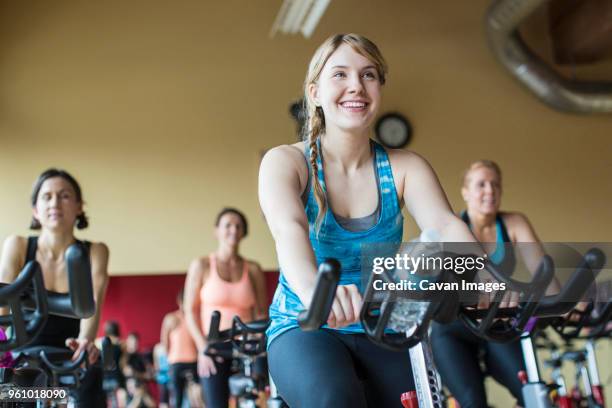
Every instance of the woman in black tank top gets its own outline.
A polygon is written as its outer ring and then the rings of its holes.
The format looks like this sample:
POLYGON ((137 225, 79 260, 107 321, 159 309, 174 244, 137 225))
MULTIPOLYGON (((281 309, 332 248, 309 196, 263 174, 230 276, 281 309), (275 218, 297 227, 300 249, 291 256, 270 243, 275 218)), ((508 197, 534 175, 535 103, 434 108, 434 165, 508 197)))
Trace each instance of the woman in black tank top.
MULTIPOLYGON (((524 369, 520 341, 505 343, 488 342, 473 335, 460 321, 457 320, 447 325, 434 324, 431 340, 435 362, 443 382, 462 408, 471 407, 487 407, 484 377, 479 359, 483 359, 488 373, 499 383, 507 388, 517 400, 518 405, 522 405, 521 385, 518 379, 517 372, 524 369)), ((530 242, 532 249, 530 256, 526 256, 521 252, 524 263, 533 274, 545 252, 527 218, 519 213, 499 211, 501 200, 501 171, 496 163, 486 160, 473 162, 465 173, 462 195, 468 209, 462 213, 462 219, 471 229, 473 234, 483 245, 488 252, 490 261, 494 263, 500 271, 508 275, 512 275, 516 265, 516 258, 513 246, 506 243, 530 242)), ((511 294, 500 307, 513 307, 517 305, 517 294, 511 294)))
MULTIPOLYGON (((83 209, 83 201, 80 187, 76 180, 66 171, 55 169, 49 169, 41 174, 34 185, 31 198, 33 217, 29 228, 41 231, 37 237, 10 236, 4 242, 0 264, 0 281, 8 283, 13 282, 27 261, 36 260, 40 264, 46 289, 53 292, 68 293, 68 283, 64 255, 67 248, 77 240, 74 235, 74 228, 83 229, 88 226, 88 221, 83 209)), ((103 243, 86 243, 90 256, 96 312, 91 318, 80 320, 54 316, 49 316, 46 325, 31 345, 44 345, 70 348, 78 354, 84 349, 88 350, 90 363, 95 363, 100 355, 93 343, 98 327, 99 319, 108 280, 107 266, 109 253, 107 246, 103 243)), ((0 314, 6 313, 0 309, 0 314)))

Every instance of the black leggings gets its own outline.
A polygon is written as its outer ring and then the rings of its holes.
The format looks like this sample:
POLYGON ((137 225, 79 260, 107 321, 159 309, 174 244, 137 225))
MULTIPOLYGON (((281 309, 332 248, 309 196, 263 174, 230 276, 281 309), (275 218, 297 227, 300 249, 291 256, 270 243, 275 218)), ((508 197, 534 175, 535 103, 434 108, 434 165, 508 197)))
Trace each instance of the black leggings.
POLYGON ((198 382, 197 367, 197 362, 191 363, 175 363, 170 365, 170 375, 171 389, 172 407, 182 408, 183 396, 187 383, 187 374, 191 373, 195 381, 198 382))
POLYGON ((95 364, 90 366, 87 370, 85 375, 81 381, 81 385, 76 391, 76 401, 78 407, 90 407, 95 408, 97 407, 102 408, 106 407, 106 395, 103 389, 103 372, 99 359, 95 364))
POLYGON ((442 381, 459 403, 462 408, 487 408, 487 404, 484 383, 485 374, 481 370, 479 355, 484 352, 484 360, 488 374, 492 376, 496 381, 507 388, 517 400, 519 405, 523 405, 521 384, 517 376, 519 371, 524 369, 523 359, 520 341, 505 343, 488 342, 475 336, 458 320, 446 325, 434 323, 432 329, 431 341, 435 363, 440 374, 442 381))
POLYGON ((273 340, 268 351, 269 364, 271 376, 276 385, 280 395, 291 408, 308 407, 360 408, 367 407, 402 407, 400 400, 401 394, 415 389, 408 351, 396 352, 382 348, 369 341, 364 334, 345 334, 330 330, 321 330, 314 332, 305 332, 299 329, 292 329, 273 340))

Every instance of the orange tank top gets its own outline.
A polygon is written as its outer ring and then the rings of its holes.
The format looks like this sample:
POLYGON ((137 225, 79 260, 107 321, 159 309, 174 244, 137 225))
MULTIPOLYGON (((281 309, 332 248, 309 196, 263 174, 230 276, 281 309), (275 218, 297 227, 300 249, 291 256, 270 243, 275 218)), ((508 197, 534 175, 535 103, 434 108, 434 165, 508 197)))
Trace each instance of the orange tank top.
POLYGON ((221 313, 220 330, 225 330, 231 328, 233 317, 237 315, 243 322, 249 322, 253 320, 253 311, 256 304, 256 299, 254 289, 249 278, 248 268, 248 264, 245 259, 241 278, 235 282, 229 282, 222 279, 218 273, 215 254, 209 255, 210 268, 209 275, 205 283, 200 290, 202 328, 205 335, 208 333, 212 312, 216 310, 221 313))
POLYGON ((182 313, 179 313, 179 324, 169 332, 169 347, 167 360, 170 364, 181 363, 191 363, 197 361, 197 348, 189 332, 186 322, 182 313))

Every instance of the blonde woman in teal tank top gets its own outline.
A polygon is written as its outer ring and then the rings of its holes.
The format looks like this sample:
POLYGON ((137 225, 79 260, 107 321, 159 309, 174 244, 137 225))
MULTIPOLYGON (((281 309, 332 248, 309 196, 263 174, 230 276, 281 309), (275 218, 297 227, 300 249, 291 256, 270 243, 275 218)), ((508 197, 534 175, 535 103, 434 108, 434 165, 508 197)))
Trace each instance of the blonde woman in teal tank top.
POLYGON ((259 188, 260 203, 276 244, 281 274, 270 311, 271 325, 268 333, 270 370, 280 394, 290 407, 400 407, 400 393, 414 389, 408 352, 392 352, 368 342, 358 321, 362 300, 360 282, 360 246, 365 243, 400 243, 402 238, 403 220, 401 209, 405 205, 421 229, 435 229, 445 241, 475 241, 466 225, 454 215, 435 174, 427 162, 415 153, 403 150, 388 150, 370 140, 372 124, 381 103, 381 93, 387 71, 386 64, 376 45, 364 37, 354 34, 332 36, 319 47, 310 64, 304 87, 308 117, 305 142, 273 148, 265 156, 260 167, 259 188), (317 265, 326 257, 338 258, 342 265, 342 274, 327 325, 317 332, 302 332, 296 325, 296 314, 308 306, 313 290, 317 265))

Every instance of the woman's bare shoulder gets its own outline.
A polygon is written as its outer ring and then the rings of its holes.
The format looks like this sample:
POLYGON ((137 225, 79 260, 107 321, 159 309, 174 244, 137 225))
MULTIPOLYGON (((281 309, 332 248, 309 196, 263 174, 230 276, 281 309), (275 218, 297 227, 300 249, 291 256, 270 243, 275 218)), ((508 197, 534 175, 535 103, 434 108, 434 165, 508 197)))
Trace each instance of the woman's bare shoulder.
POLYGON ((393 167, 398 167, 404 169, 409 169, 413 170, 425 167, 429 167, 429 164, 425 158, 419 154, 415 152, 410 150, 400 149, 393 149, 385 148, 385 152, 386 151, 392 166, 393 167))
POLYGON ((499 213, 501 217, 505 224, 509 225, 518 226, 516 225, 522 226, 530 223, 526 215, 520 212, 516 211, 504 211, 499 213))
POLYGON ((189 271, 193 271, 193 273, 200 274, 205 274, 210 268, 210 260, 208 256, 201 256, 192 260, 189 267, 189 271))
POLYGON ((516 233, 520 233, 531 230, 533 228, 527 216, 521 212, 515 211, 506 211, 498 213, 506 226, 506 227, 511 234, 516 233))
POLYGON ((272 148, 267 151, 264 156, 263 161, 286 166, 288 164, 297 169, 301 169, 306 167, 306 163, 304 157, 304 142, 297 142, 299 143, 280 145, 272 148))
POLYGON ((299 142, 291 145, 281 145, 273 148, 267 151, 262 160, 260 171, 260 181, 270 179, 281 180, 293 183, 295 179, 299 180, 299 191, 303 191, 306 186, 308 178, 308 167, 304 153, 304 142, 299 142))
POLYGON ((263 273, 263 269, 262 269, 260 264, 257 262, 253 260, 246 260, 250 274, 254 276, 257 276, 263 273))
POLYGON ((20 253, 26 254, 25 253, 27 246, 28 239, 25 237, 17 235, 10 235, 4 240, 3 247, 3 253, 8 250, 7 255, 11 254, 20 253))
POLYGON ((0 271, 5 276, 3 277, 8 279, 11 274, 9 282, 17 275, 22 267, 26 258, 27 245, 28 241, 27 238, 16 235, 12 235, 7 237, 4 241, 0 260, 1 264, 0 264, 2 271, 0 271))
POLYGON ((109 250, 108 246, 103 242, 92 242, 91 245, 90 249, 92 257, 94 256, 103 258, 104 259, 108 259, 110 251, 109 250))

